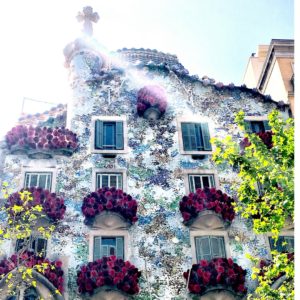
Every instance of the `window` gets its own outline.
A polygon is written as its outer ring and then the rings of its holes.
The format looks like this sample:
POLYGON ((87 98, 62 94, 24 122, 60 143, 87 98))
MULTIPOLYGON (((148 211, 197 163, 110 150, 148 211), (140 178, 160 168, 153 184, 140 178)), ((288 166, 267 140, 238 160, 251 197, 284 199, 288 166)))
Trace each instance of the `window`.
POLYGON ((118 189, 123 189, 123 178, 122 173, 96 173, 96 189, 97 189, 105 187, 115 187, 118 189))
POLYGON ((223 236, 199 236, 195 238, 196 258, 198 263, 201 260, 210 260, 214 258, 221 257, 226 257, 224 238, 223 236))
POLYGON ((26 172, 25 175, 25 179, 24 186, 25 188, 34 187, 39 187, 44 189, 51 190, 52 182, 52 173, 50 172, 26 172))
POLYGON ((95 260, 103 258, 101 257, 114 255, 118 258, 124 259, 124 237, 101 237, 98 236, 94 237, 94 249, 93 260, 95 260))
POLYGON ((273 237, 269 237, 269 241, 271 250, 276 250, 279 252, 283 252, 287 253, 294 252, 294 237, 292 236, 279 236, 275 246, 275 241, 271 238, 273 237))
POLYGON ((39 298, 39 296, 35 288, 31 287, 27 289, 26 290, 24 294, 24 300, 38 300, 39 298))
POLYGON ((47 240, 41 237, 36 237, 30 236, 29 238, 25 239, 17 239, 16 244, 16 249, 15 247, 16 252, 17 252, 25 248, 26 248, 31 251, 34 251, 36 255, 39 255, 44 257, 46 256, 47 244, 47 240))
POLYGON ((194 192, 199 188, 203 189, 203 188, 207 187, 212 188, 210 187, 215 187, 215 183, 214 176, 213 174, 196 174, 194 175, 190 174, 188 175, 189 181, 189 188, 190 192, 194 192))
POLYGON ((271 128, 267 120, 245 120, 245 128, 248 133, 255 133, 264 132, 270 130, 271 130, 271 128))
POLYGON ((124 150, 124 141, 123 122, 121 121, 108 121, 96 120, 95 123, 95 149, 106 150, 124 150))
POLYGON ((185 123, 181 123, 182 134, 183 146, 184 151, 211 151, 212 149, 210 141, 210 135, 208 125, 207 123, 187 123, 183 122, 185 123))

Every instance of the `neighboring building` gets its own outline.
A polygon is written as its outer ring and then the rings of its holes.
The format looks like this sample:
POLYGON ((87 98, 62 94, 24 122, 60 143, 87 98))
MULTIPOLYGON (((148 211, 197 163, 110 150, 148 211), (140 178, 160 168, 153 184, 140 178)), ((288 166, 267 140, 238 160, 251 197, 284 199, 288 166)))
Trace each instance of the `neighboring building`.
MULTIPOLYGON (((69 44, 65 49, 66 64, 73 91, 73 100, 66 106, 60 106, 46 113, 20 120, 20 124, 40 126, 39 130, 32 129, 20 136, 16 145, 13 138, 19 134, 18 129, 13 132, 6 147, 1 147, 4 155, 2 181, 7 181, 15 192, 29 186, 46 188, 64 198, 66 209, 63 221, 59 223, 57 230, 48 241, 32 236, 28 241, 30 249, 41 252, 51 259, 61 258, 63 265, 64 292, 61 297, 54 293, 57 282, 46 274, 37 276, 38 285, 25 290, 23 299, 35 299, 52 294, 53 299, 129 299, 125 291, 136 292, 134 275, 125 279, 117 286, 124 291, 119 293, 108 288, 96 289, 94 281, 100 286, 113 283, 108 277, 118 280, 115 276, 120 270, 119 265, 112 271, 99 272, 91 267, 99 264, 98 259, 112 254, 135 265, 142 273, 139 283, 140 292, 134 299, 150 299, 173 300, 186 299, 188 293, 183 273, 199 260, 210 260, 216 257, 231 258, 246 271, 246 287, 251 293, 256 285, 251 279, 251 262, 245 257, 246 253, 265 258, 270 258, 270 250, 275 247, 273 241, 269 241, 268 235, 255 235, 251 229, 251 222, 246 222, 238 216, 233 217, 229 202, 228 213, 221 214, 226 206, 218 207, 217 211, 204 210, 194 219, 187 213, 180 214, 179 205, 182 198, 199 188, 216 188, 229 195, 233 193, 231 188, 236 179, 236 174, 230 169, 216 170, 211 156, 213 151, 210 138, 230 135, 236 140, 243 138, 234 120, 236 112, 244 110, 252 130, 268 130, 266 117, 274 109, 279 109, 286 117, 288 108, 253 90, 232 85, 224 86, 207 78, 200 79, 196 76, 190 76, 175 56, 148 49, 125 49, 117 51, 111 58, 99 51, 96 43, 82 37, 69 44), (113 186, 122 189, 127 195, 106 192, 90 193, 103 188, 113 186), (78 136, 78 148, 71 132, 54 128, 66 125, 78 136), (79 291, 90 291, 90 295, 80 295, 76 281, 79 269, 79 291), (114 201, 119 195, 123 198, 117 208, 114 201), (127 194, 137 200, 137 221, 134 209, 135 202, 127 194), (95 261, 81 270, 82 265, 95 261)), ((243 292, 243 284, 233 287, 228 283, 205 295, 200 299, 239 299, 238 292, 243 292)), ((6 243, 6 255, 11 255, 21 247, 25 240, 6 243)), ((288 241, 289 251, 293 246, 293 230, 288 228, 281 239, 288 241)), ((18 299, 6 296, 4 288, 0 296, 1 300, 18 299)), ((232 281, 243 280, 244 275, 234 276, 232 281)), ((91 34, 91 24, 85 24, 86 32, 91 34)), ((5 221, 5 216, 0 214, 1 222, 5 221)), ((4 278, 0 283, 2 287, 6 285, 4 278)), ((95 15, 88 9, 90 18, 95 15)), ((88 16, 83 15, 88 23, 88 16)), ((193 286, 194 292, 199 287, 193 286)))
POLYGON ((289 104, 291 109, 292 114, 294 114, 294 40, 284 39, 272 39, 270 45, 259 45, 257 54, 253 53, 249 59, 244 77, 243 82, 249 88, 255 88, 263 94, 271 96, 275 101, 282 101, 289 104))

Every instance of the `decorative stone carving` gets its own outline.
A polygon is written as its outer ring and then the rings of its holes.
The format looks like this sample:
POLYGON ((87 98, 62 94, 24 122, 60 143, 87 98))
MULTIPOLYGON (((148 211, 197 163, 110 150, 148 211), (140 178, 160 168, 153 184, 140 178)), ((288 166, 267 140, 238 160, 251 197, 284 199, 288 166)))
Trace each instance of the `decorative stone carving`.
POLYGON ((96 216, 91 222, 92 227, 99 229, 117 230, 118 229, 127 229, 132 225, 124 219, 120 214, 112 212, 104 211, 103 212, 96 216))
POLYGON ((88 299, 93 300, 125 300, 129 299, 128 295, 126 295, 120 291, 111 287, 105 287, 107 286, 100 288, 94 292, 94 295, 88 297, 88 299))
POLYGON ((230 223, 223 220, 221 215, 214 212, 210 210, 204 210, 199 213, 197 218, 194 219, 190 221, 190 230, 214 230, 223 229, 229 226, 230 223))

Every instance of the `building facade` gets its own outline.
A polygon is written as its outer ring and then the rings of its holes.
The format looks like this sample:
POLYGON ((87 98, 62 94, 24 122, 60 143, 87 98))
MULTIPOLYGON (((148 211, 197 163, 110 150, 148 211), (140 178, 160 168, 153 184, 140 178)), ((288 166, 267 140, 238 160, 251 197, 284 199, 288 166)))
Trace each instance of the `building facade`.
POLYGON ((294 40, 280 39, 272 39, 270 45, 259 45, 257 54, 253 53, 248 62, 243 81, 246 86, 250 88, 255 88, 263 94, 271 96, 275 101, 282 101, 289 104, 292 114, 294 114, 294 40))
MULTIPOLYGON (((6 144, 3 148, 3 165, 2 182, 8 182, 15 193, 23 188, 38 187, 48 190, 63 198, 66 207, 63 218, 50 238, 39 247, 35 236, 30 244, 30 249, 37 251, 42 249, 51 260, 60 259, 62 263, 63 290, 61 296, 55 294, 56 285, 51 280, 39 275, 37 288, 28 289, 21 295, 9 298, 3 281, 0 299, 35 299, 45 295, 54 299, 166 299, 238 299, 245 297, 243 286, 217 285, 217 291, 207 289, 202 295, 189 292, 183 273, 202 260, 210 261, 216 257, 227 258, 226 263, 235 263, 245 271, 245 286, 248 292, 254 291, 255 283, 251 279, 251 263, 245 256, 246 252, 262 258, 270 258, 270 249, 275 246, 269 241, 268 235, 256 235, 252 232, 251 221, 244 221, 239 215, 223 214, 224 207, 217 209, 201 209, 196 218, 180 208, 181 199, 200 188, 209 190, 209 196, 214 194, 214 188, 231 197, 235 196, 231 186, 238 180, 232 169, 217 169, 212 160, 213 147, 210 142, 211 137, 225 138, 228 134, 238 141, 242 136, 234 121, 235 113, 244 110, 253 131, 266 129, 267 115, 274 109, 280 109, 283 115, 287 116, 287 107, 278 103, 254 90, 232 85, 224 86, 207 77, 200 79, 196 76, 190 76, 175 56, 148 49, 122 49, 109 56, 98 49, 97 42, 83 37, 70 43, 64 51, 73 98, 67 106, 60 106, 47 113, 21 119, 19 125, 48 128, 51 137, 35 149, 20 151, 20 145, 13 147, 6 144), (111 282, 104 276, 103 282, 94 278, 89 263, 112 255, 132 264, 142 273, 119 285, 116 292, 111 282), (58 142, 65 151, 55 151, 47 145, 59 135, 58 129, 66 125, 78 138, 77 145, 63 144, 65 140, 58 138, 58 142), (90 285, 85 276, 89 272, 89 279, 97 283, 97 287, 90 285), (138 276, 139 293, 134 286, 138 276), (122 205, 115 202, 119 197, 123 201, 122 205), (117 193, 112 187, 124 191, 117 193), (25 295, 32 292, 32 298, 25 295)), ((18 240, 5 243, 6 257, 10 256, 18 250, 18 240)), ((293 232, 290 226, 282 235, 293 246, 293 232)), ((106 276, 116 277, 115 271, 106 276)), ((5 222, 5 216, 1 215, 1 221, 5 222)))

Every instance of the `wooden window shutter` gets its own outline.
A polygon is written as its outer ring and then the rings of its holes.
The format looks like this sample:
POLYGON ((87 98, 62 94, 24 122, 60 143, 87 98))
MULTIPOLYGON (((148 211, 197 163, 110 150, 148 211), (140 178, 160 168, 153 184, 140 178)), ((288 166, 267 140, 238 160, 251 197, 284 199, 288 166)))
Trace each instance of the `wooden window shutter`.
POLYGON ((116 257, 119 258, 123 259, 124 261, 124 238, 122 237, 117 237, 116 240, 116 257))
POLYGON ((189 133, 190 135, 189 130, 189 128, 190 124, 188 123, 183 123, 181 124, 182 132, 183 146, 184 150, 188 151, 192 150, 191 147, 189 133))
POLYGON ((246 133, 252 133, 251 121, 246 121, 245 119, 244 123, 245 121, 245 129, 246 133))
POLYGON ((98 149, 103 149, 103 122, 104 121, 96 120, 95 125, 95 148, 98 149))
POLYGON ((101 258, 104 257, 108 257, 110 256, 109 251, 109 246, 107 245, 101 245, 101 258))
POLYGON ((209 128, 207 123, 201 123, 201 127, 203 142, 203 149, 207 151, 211 151, 212 149, 210 141, 210 137, 209 128))
POLYGON ((225 250, 224 239, 225 238, 216 236, 212 236, 210 237, 211 247, 212 256, 213 258, 226 257, 225 250))
POLYGON ((196 248, 196 252, 197 262, 198 262, 203 259, 208 260, 212 259, 211 258, 211 251, 210 247, 209 238, 208 236, 204 236, 202 237, 196 237, 195 240, 196 248))
POLYGON ((271 129, 271 128, 268 121, 266 120, 263 121, 264 129, 266 131, 270 131, 271 129))
POLYGON ((202 124, 195 124, 195 128, 196 142, 196 146, 197 150, 203 150, 204 148, 202 134, 202 128, 201 130, 202 124))
POLYGON ((124 149, 124 143, 123 126, 123 122, 116 122, 116 148, 117 150, 121 150, 124 149))
POLYGON ((94 237, 94 253, 93 258, 94 256, 94 261, 102 258, 101 253, 101 237, 94 237))

